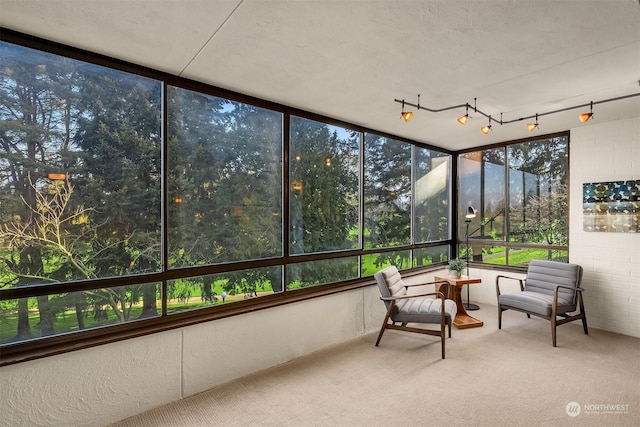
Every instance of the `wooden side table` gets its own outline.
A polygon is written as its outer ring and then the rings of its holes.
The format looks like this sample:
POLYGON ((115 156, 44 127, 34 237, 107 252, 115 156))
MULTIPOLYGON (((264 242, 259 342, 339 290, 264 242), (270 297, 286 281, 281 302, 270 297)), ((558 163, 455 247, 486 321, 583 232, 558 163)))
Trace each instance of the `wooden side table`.
POLYGON ((483 321, 470 316, 465 309, 462 299, 461 291, 464 285, 478 284, 481 283, 481 279, 466 276, 462 276, 459 278, 437 276, 433 279, 436 281, 444 281, 448 282, 448 285, 435 284, 435 291, 442 291, 447 296, 456 302, 457 308, 457 313, 453 323, 458 329, 463 329, 483 326, 483 321), (448 289, 441 289, 444 287, 448 289), (454 294, 452 296, 450 291, 454 294))

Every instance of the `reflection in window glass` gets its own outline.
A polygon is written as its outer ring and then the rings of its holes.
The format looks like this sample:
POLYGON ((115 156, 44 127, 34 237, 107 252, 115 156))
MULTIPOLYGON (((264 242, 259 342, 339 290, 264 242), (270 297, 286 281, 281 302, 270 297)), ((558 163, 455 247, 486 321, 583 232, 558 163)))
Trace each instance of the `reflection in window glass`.
POLYGON ((365 177, 364 206, 364 248, 382 248, 410 244, 411 214, 411 144, 367 133, 365 137, 365 158, 364 163, 365 177))
POLYGON ((358 248, 360 243, 359 234, 359 157, 360 133, 314 121, 297 117, 291 117, 290 168, 290 254, 314 253, 358 248))
POLYGON ((508 248, 508 264, 510 265, 527 266, 532 259, 546 260, 550 260, 562 262, 568 262, 568 252, 563 250, 554 250, 542 248, 508 248))
POLYGON ((460 228, 459 235, 464 237, 466 232, 465 216, 468 206, 472 206, 476 211, 476 217, 472 219, 469 225, 469 233, 470 239, 477 238, 485 239, 500 240, 504 238, 505 185, 504 170, 504 148, 497 148, 488 150, 467 153, 460 156, 459 170, 460 180, 460 199, 458 216, 460 228))
POLYGON ((509 229, 510 241, 524 243, 558 245, 568 245, 568 210, 566 185, 567 155, 567 137, 557 137, 508 146, 510 202, 509 229))
POLYGON ((363 277, 372 275, 376 272, 394 264, 399 270, 411 268, 411 251, 407 250, 402 251, 395 251, 376 254, 371 254, 362 256, 362 266, 361 268, 363 277))
POLYGON ((442 245, 440 246, 425 248, 413 249, 413 267, 417 267, 429 265, 435 263, 442 262, 446 262, 449 258, 449 245, 442 245))
POLYGON ((266 268, 252 269, 202 276, 176 279, 168 282, 167 291, 167 313, 172 313, 236 302, 281 292, 282 288, 282 266, 275 266, 266 268))
POLYGON ((443 240, 449 238, 449 192, 450 166, 451 156, 418 147, 415 150, 414 173, 414 193, 415 197, 414 204, 414 234, 416 243, 443 240))
POLYGON ((330 259, 291 264, 287 265, 287 284, 286 289, 291 290, 315 286, 328 283, 358 278, 358 257, 348 257, 346 258, 330 259))
POLYGON ((485 263, 501 265, 507 265, 507 251, 505 245, 482 245, 477 243, 475 244, 471 244, 470 249, 470 257, 475 261, 480 261, 485 263))
POLYGON ((268 110, 174 87, 169 87, 168 139, 169 143, 168 163, 169 229, 169 267, 178 267, 274 257, 282 254, 282 213, 281 209, 282 167, 282 114, 268 110))
POLYGON ((532 259, 549 259, 566 260, 566 250, 557 250, 568 245, 568 200, 567 189, 568 135, 563 135, 520 143, 510 144, 505 147, 467 153, 460 156, 460 208, 459 212, 460 236, 459 256, 466 257, 466 227, 469 223, 470 255, 474 261, 506 265, 526 265, 532 259), (477 217, 467 223, 464 216, 467 205, 478 206, 477 217), (503 240, 505 246, 485 246, 488 240, 503 240), (523 244, 532 246, 523 249, 523 244), (508 219, 503 217, 508 211, 508 219), (505 183, 505 170, 508 179, 505 183))
POLYGON ((104 289, 95 289, 87 291, 55 294, 28 298, 5 300, 0 303, 0 344, 24 341, 120 324, 158 316, 162 313, 154 304, 149 304, 144 295, 153 295, 154 299, 159 299, 159 284, 145 284, 104 289))

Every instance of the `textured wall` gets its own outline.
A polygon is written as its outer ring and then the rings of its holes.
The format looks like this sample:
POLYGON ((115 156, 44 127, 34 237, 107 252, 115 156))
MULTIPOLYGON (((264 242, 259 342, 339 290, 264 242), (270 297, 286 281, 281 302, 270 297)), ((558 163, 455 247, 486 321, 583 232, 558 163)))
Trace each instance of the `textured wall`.
POLYGON ((384 315, 383 305, 378 299, 377 287, 362 289, 238 316, 161 333, 0 368, 0 427, 36 426, 102 426, 210 388, 233 379, 288 361, 332 344, 352 338, 379 327, 384 315))
POLYGON ((172 331, 153 335, 0 368, 0 426, 99 426, 158 406, 159 402, 170 402, 180 398, 180 351, 181 331, 172 331))
POLYGON ((260 311, 185 328, 183 332, 183 396, 192 395, 233 379, 273 366, 283 363, 334 343, 343 341, 364 334, 363 313, 363 290, 358 290, 293 304, 289 304, 276 308, 260 311))
POLYGON ((599 124, 596 117, 591 125, 572 129, 570 150, 570 198, 570 262, 581 264, 585 269, 584 286, 587 290, 584 295, 588 323, 594 327, 633 336, 640 337, 640 236, 636 233, 608 233, 583 231, 582 199, 582 187, 583 183, 635 179, 640 179, 640 117, 599 124))

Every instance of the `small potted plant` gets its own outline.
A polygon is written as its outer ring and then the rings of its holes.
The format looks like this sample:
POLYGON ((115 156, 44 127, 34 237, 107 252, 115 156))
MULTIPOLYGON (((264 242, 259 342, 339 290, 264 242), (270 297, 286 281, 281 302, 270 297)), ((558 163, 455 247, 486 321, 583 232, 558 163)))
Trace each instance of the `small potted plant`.
POLYGON ((450 277, 455 278, 460 278, 461 276, 461 272, 465 269, 466 265, 466 264, 465 260, 456 258, 449 261, 448 269, 450 270, 450 277))

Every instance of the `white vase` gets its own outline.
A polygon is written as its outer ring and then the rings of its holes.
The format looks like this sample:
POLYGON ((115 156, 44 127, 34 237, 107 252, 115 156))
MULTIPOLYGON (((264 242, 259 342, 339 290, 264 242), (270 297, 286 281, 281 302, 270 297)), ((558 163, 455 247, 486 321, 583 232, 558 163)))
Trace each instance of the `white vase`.
POLYGON ((450 270, 450 277, 453 278, 459 278, 461 277, 461 273, 457 271, 453 270, 450 270))

